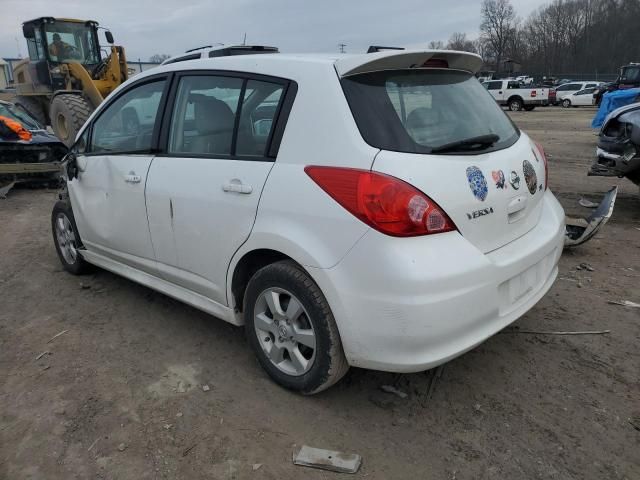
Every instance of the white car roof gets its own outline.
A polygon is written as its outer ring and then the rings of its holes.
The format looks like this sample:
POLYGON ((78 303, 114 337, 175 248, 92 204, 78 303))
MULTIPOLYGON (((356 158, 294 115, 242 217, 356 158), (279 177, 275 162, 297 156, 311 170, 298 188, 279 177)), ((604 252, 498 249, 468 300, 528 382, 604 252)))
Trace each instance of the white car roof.
POLYGON ((171 63, 154 68, 137 75, 135 79, 167 71, 207 69, 223 69, 272 74, 275 66, 286 67, 287 72, 293 68, 298 69, 307 67, 312 68, 320 65, 335 69, 341 77, 372 71, 413 68, 433 59, 446 61, 450 68, 468 71, 474 74, 482 65, 482 60, 480 56, 466 52, 443 50, 394 50, 363 54, 268 54, 246 55, 210 58, 202 58, 186 61, 171 63))

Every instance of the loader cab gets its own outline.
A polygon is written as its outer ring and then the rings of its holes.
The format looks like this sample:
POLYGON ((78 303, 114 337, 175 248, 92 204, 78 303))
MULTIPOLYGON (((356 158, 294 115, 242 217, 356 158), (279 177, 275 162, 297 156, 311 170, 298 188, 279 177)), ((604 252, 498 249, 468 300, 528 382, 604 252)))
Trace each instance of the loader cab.
POLYGON ((88 66, 96 65, 101 61, 100 48, 97 35, 98 23, 94 21, 84 21, 68 19, 57 19, 50 17, 43 17, 23 23, 23 33, 27 43, 30 60, 34 62, 47 61, 52 64, 56 64, 72 62, 78 63, 88 66))

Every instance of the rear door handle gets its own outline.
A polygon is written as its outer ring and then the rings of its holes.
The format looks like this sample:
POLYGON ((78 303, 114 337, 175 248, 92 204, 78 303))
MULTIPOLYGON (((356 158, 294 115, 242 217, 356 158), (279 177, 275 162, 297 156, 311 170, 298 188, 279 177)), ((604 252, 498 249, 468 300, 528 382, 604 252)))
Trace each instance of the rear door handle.
POLYGON ((141 181, 141 176, 137 175, 133 172, 130 172, 129 174, 125 176, 125 181, 128 183, 140 183, 141 181))
POLYGON ((233 180, 223 185, 223 191, 227 192, 231 192, 243 194, 251 194, 253 190, 251 186, 243 184, 237 180, 233 180))

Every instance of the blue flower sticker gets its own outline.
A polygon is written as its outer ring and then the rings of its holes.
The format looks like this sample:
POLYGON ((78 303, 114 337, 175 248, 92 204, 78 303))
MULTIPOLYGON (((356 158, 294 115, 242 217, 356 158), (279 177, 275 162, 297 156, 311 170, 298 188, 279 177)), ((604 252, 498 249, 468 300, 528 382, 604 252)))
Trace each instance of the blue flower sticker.
POLYGON ((477 166, 471 166, 466 169, 466 173, 470 189, 476 198, 481 201, 485 200, 488 194, 488 188, 486 180, 482 172, 477 166))

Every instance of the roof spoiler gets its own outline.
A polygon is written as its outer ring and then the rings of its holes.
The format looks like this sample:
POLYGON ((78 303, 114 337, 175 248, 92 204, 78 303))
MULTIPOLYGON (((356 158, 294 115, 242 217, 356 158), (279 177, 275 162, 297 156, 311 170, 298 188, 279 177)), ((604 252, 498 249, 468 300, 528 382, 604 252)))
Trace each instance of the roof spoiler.
POLYGON ((448 50, 406 50, 396 51, 382 51, 368 54, 356 55, 338 59, 335 63, 335 68, 339 76, 342 77, 375 71, 405 69, 424 67, 429 60, 437 60, 446 62, 448 68, 467 71, 473 74, 483 66, 483 60, 479 55, 467 52, 448 50))
POLYGON ((369 46, 367 52, 365 53, 375 53, 383 51, 394 50, 405 50, 405 48, 403 47, 395 47, 375 46, 369 46))

